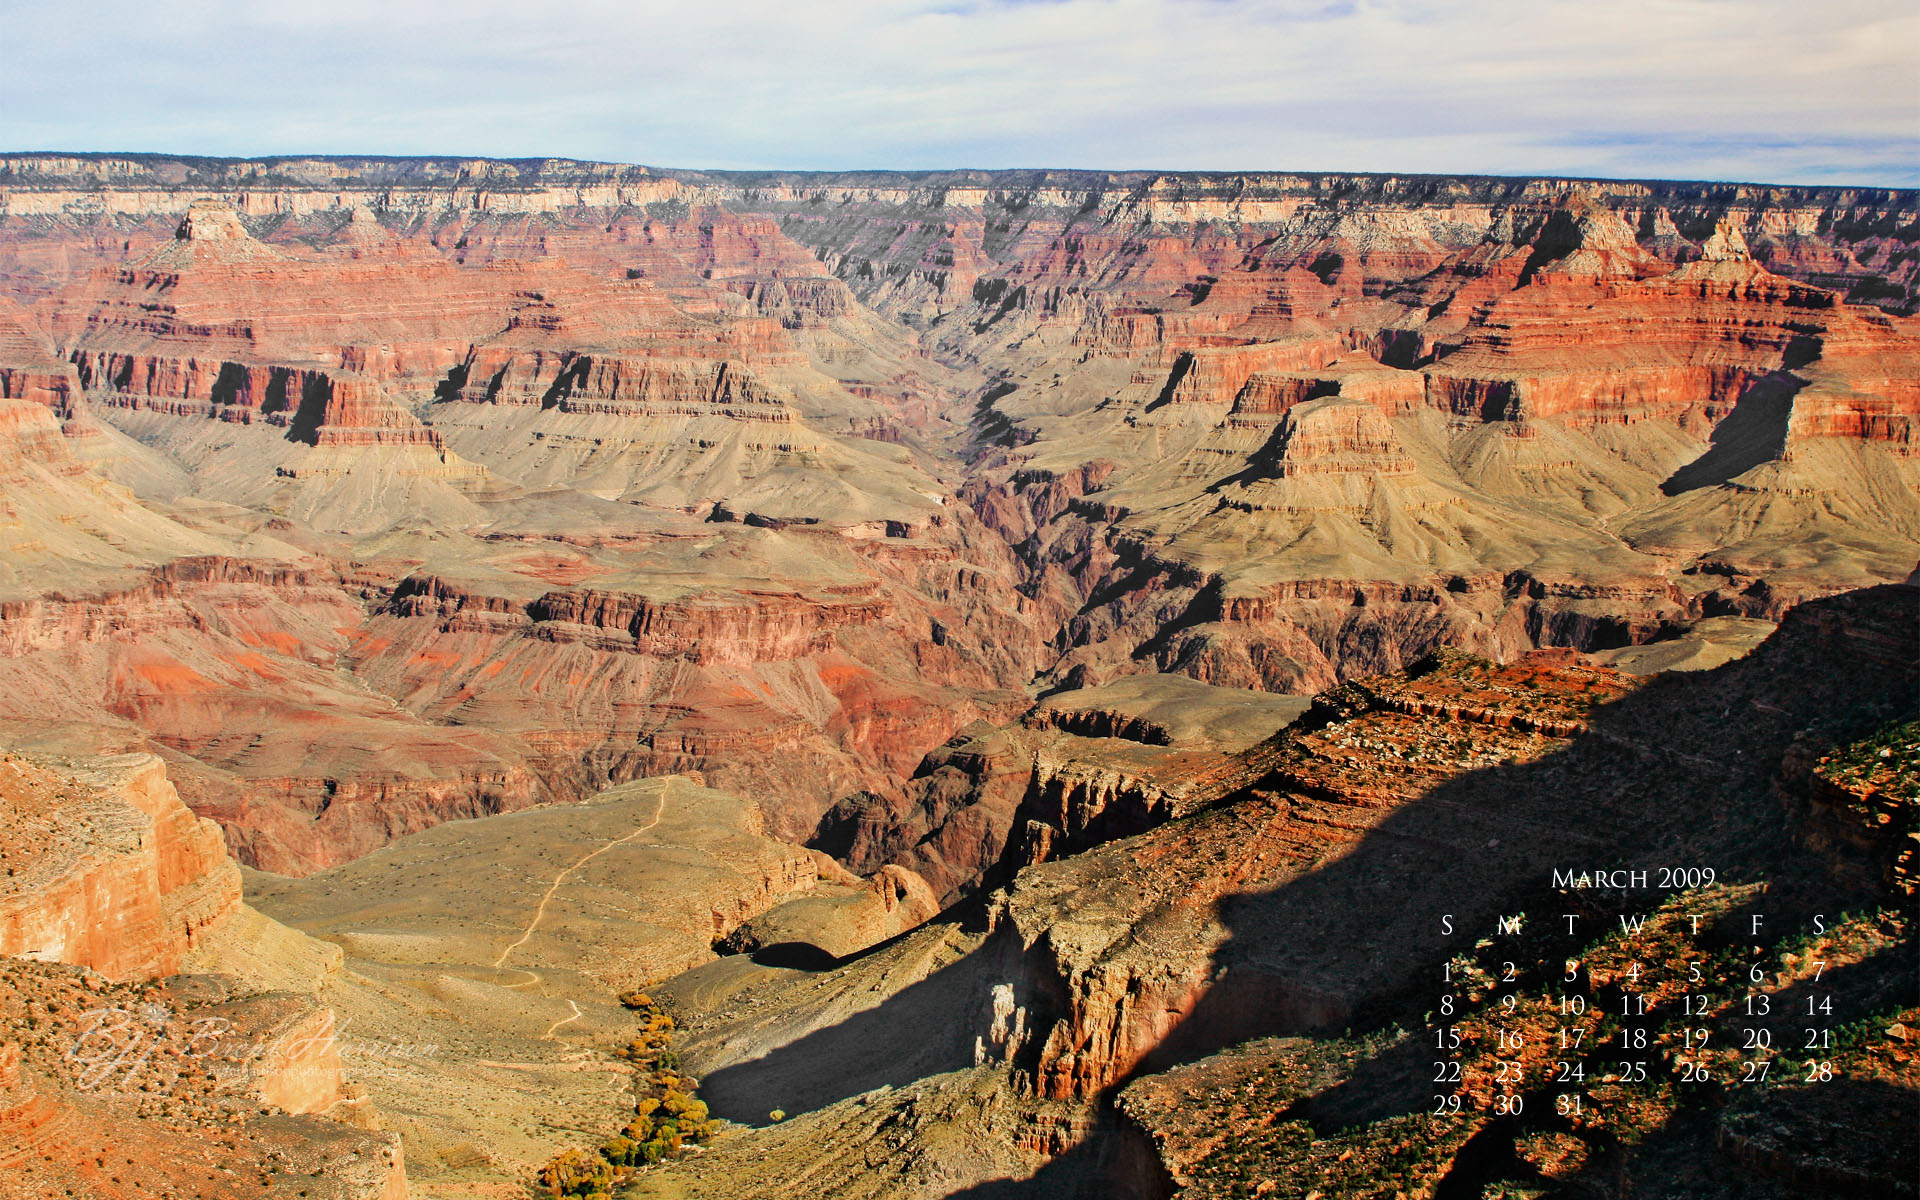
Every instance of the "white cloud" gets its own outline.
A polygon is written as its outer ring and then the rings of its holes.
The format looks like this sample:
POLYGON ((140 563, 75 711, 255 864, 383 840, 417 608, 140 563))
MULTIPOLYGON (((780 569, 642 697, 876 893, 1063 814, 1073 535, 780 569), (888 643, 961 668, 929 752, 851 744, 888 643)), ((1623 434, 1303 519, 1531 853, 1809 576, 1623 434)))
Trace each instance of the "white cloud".
POLYGON ((116 2, 59 6, 5 0, 9 69, 0 75, 0 139, 8 148, 147 149, 226 155, 285 152, 560 155, 685 166, 801 168, 1003 166, 1313 169, 1640 175, 1920 184, 1920 89, 1909 66, 1920 47, 1920 11, 1907 0, 1612 0, 1608 3, 1393 0, 955 0, 635 4, 596 0, 563 8, 484 0, 465 3, 347 0, 321 5, 189 0, 162 6, 116 2))

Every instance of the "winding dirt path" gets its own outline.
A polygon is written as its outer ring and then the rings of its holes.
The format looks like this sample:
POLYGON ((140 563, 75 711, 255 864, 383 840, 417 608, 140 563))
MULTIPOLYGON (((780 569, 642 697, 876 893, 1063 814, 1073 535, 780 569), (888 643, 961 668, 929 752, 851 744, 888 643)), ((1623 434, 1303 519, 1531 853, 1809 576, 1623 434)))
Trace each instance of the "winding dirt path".
MULTIPOLYGON (((492 965, 501 969, 512 953, 528 941, 543 918, 548 904, 557 890, 569 876, 596 857, 653 829, 662 818, 669 784, 664 784, 661 790, 652 820, 584 855, 558 873, 543 895, 528 925, 519 938, 501 952, 492 965)), ((533 979, 512 986, 524 986, 538 980, 537 972, 527 972, 533 979)), ((579 1015, 576 1007, 575 1016, 579 1015)))
POLYGON ((541 1040, 557 1040, 554 1036, 556 1030, 576 1020, 580 1019, 583 1014, 574 1001, 569 998, 568 1003, 572 1011, 572 1015, 556 1022, 541 1036, 541 1040))

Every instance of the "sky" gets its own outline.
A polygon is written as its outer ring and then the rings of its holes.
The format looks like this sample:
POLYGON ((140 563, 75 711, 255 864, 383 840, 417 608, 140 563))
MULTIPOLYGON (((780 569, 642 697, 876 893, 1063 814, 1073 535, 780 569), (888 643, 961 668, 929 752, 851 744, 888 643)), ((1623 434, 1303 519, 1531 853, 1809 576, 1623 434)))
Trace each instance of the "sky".
POLYGON ((846 170, 1039 167, 1186 170, 1325 170, 1702 179, 1920 187, 1920 4, 1912 0, 1054 0, 594 0, 562 5, 520 0, 167 0, 163 2, 0 0, 0 150, 100 150, 243 156, 297 153, 563 157, 693 168, 846 170))

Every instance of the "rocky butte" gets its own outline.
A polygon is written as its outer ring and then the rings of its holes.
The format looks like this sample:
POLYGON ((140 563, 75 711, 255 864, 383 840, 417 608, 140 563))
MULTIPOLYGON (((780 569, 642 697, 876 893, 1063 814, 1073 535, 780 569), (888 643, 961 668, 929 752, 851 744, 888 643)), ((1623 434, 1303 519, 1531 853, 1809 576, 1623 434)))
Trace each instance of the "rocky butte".
MULTIPOLYGON (((1886 189, 1428 176, 1086 172, 724 173, 554 160, 13 155, 0 167, 0 841, 0 1194, 490 1196, 614 1187, 623 1196, 1614 1196, 1911 1195, 1916 1079, 1911 921, 1920 514, 1920 193, 1886 189), (1834 1082, 1755 1090, 1591 1081, 1592 1121, 1559 1120, 1544 1086, 1501 1090, 1471 1055, 1459 1112, 1429 1113, 1424 982, 1444 967, 1493 974, 1464 1022, 1542 1021, 1551 964, 1675 954, 1679 928, 1729 923, 1763 895, 1778 917, 1758 983, 1715 957, 1716 983, 1801 1003, 1814 948, 1845 972, 1834 1082), (1640 933, 1443 952, 1415 934, 1439 909, 1480 919, 1559 904, 1543 862, 1713 864, 1660 898, 1640 933), (113 1036, 156 1048, 136 1075, 86 1071, 99 1010, 134 1014, 113 1036), (180 1034, 213 1019, 235 1032, 221 1055, 195 1053, 180 1034)), ((1696 1014, 1725 1042, 1737 1013, 1696 1014)))

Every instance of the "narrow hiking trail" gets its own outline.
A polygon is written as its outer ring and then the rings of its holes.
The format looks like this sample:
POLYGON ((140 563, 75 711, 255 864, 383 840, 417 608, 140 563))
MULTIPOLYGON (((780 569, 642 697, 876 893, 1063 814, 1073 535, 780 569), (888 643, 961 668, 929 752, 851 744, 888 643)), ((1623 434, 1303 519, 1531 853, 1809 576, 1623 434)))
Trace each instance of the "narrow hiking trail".
POLYGON ((554 1035, 556 1030, 581 1018, 583 1014, 576 1002, 570 999, 567 1002, 572 1011, 569 1017, 563 1018, 552 1025, 541 1036, 541 1040, 557 1040, 554 1035))
MULTIPOLYGON (((584 855, 558 873, 545 891, 529 923, 518 939, 504 949, 491 965, 501 969, 510 955, 529 940, 543 918, 548 904, 560 886, 575 872, 596 857, 653 829, 663 817, 668 786, 663 786, 657 801, 656 812, 650 821, 584 855)), ((535 978, 513 986, 525 986, 538 980, 538 973, 526 972, 535 978)))

